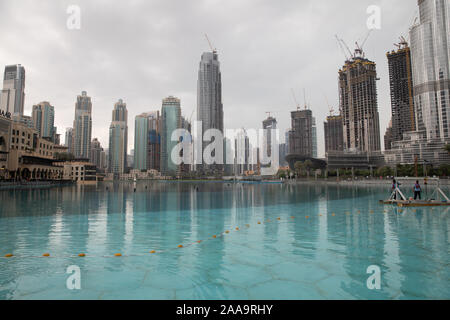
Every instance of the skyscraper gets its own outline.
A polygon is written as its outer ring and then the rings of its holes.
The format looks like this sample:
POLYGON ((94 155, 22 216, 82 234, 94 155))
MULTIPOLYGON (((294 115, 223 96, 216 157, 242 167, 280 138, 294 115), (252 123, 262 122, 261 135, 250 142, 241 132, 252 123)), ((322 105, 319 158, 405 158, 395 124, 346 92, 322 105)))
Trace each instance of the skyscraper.
POLYGON ((344 150, 343 131, 343 125, 342 116, 335 116, 331 115, 326 118, 326 122, 324 122, 325 147, 325 153, 336 151, 341 152, 344 150))
POLYGON ((317 136, 317 130, 316 121, 315 117, 312 117, 312 156, 313 158, 317 158, 318 157, 318 153, 317 136))
POLYGON ((91 98, 88 96, 86 91, 83 91, 81 95, 77 97, 77 100, 75 106, 75 116, 73 128, 73 144, 72 142, 73 153, 76 158, 90 159, 91 144, 92 126, 92 105, 91 98))
POLYGON ((91 160, 90 162, 95 165, 96 165, 97 169, 104 169, 105 165, 105 161, 104 150, 101 145, 100 141, 96 138, 94 138, 91 143, 91 160))
POLYGON ((390 143, 388 142, 403 140, 403 132, 414 131, 415 129, 415 117, 413 95, 412 73, 411 66, 411 53, 407 43, 404 39, 398 46, 398 50, 387 53, 389 72, 392 116, 392 125, 390 133, 390 139, 386 140, 387 144, 384 149, 390 149, 390 143))
POLYGON ((65 145, 68 149, 68 153, 74 154, 73 153, 73 128, 66 128, 65 137, 65 145))
POLYGON ((145 113, 136 116, 135 121, 134 166, 135 169, 144 170, 154 169, 159 171, 160 151, 160 143, 159 128, 160 116, 159 111, 145 113))
POLYGON ((242 176, 246 173, 244 172, 249 170, 251 166, 250 165, 251 156, 250 151, 250 141, 246 131, 243 127, 238 132, 235 138, 234 144, 234 148, 235 152, 234 157, 235 161, 234 166, 234 175, 242 176))
POLYGON ((24 111, 24 105, 25 95, 24 91, 25 87, 25 71, 24 67, 20 65, 10 65, 5 67, 3 82, 3 89, 0 96, 0 110, 14 114, 23 115, 24 111))
MULTIPOLYGON (((199 65, 197 93, 197 120, 202 122, 202 137, 205 132, 210 129, 217 129, 223 133, 224 131, 223 106, 222 99, 222 88, 220 66, 217 51, 211 52, 204 52, 201 57, 201 60, 199 65)), ((222 171, 223 169, 223 165, 205 165, 203 160, 202 165, 198 167, 205 172, 222 171)), ((203 143, 203 151, 208 144, 209 143, 203 143)))
POLYGON ((277 120, 270 116, 268 118, 263 121, 264 136, 264 140, 263 145, 264 149, 267 150, 267 154, 270 158, 271 157, 272 153, 272 131, 270 130, 276 130, 277 128, 277 120))
POLYGON ((121 98, 114 106, 112 113, 112 120, 109 131, 109 163, 108 168, 110 173, 119 174, 123 174, 127 166, 127 154, 128 132, 127 120, 128 118, 128 112, 125 104, 121 98))
POLYGON ((344 66, 339 72, 340 110, 343 118, 344 150, 364 152, 373 152, 381 150, 380 139, 380 132, 376 82, 377 80, 376 64, 365 58, 361 50, 356 50, 354 55, 350 60, 346 61, 344 66))
POLYGON ((418 0, 419 9, 420 23, 412 27, 410 31, 412 62, 413 85, 416 120, 416 130, 424 132, 424 135, 427 140, 437 139, 442 141, 449 138, 450 124, 450 49, 449 45, 450 39, 450 1, 446 0, 418 0))
POLYGON ((308 109, 303 110, 299 110, 291 112, 291 130, 289 133, 289 155, 296 155, 304 157, 313 157, 313 137, 312 126, 313 122, 312 111, 308 109))
POLYGON ((179 167, 172 161, 171 155, 173 148, 179 143, 176 141, 171 141, 171 137, 174 130, 181 128, 181 112, 180 99, 170 96, 162 100, 161 121, 161 163, 160 167, 162 175, 168 176, 171 175, 177 175, 179 167))
POLYGON ((32 113, 32 119, 34 128, 39 132, 40 137, 50 138, 54 143, 56 136, 56 129, 54 125, 55 114, 54 107, 48 102, 45 101, 33 106, 32 113))
MULTIPOLYGON (((392 120, 391 120, 386 130, 384 137, 384 142, 385 150, 391 150, 392 148, 392 144, 394 140, 393 137, 393 133, 392 120)), ((398 140, 397 140, 395 141, 400 141, 398 140)))

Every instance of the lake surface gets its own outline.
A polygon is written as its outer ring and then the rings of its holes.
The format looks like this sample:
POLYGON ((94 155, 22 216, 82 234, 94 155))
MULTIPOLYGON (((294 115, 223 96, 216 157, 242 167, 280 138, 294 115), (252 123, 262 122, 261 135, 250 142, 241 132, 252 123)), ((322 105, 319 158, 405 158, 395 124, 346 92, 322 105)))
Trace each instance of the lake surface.
POLYGON ((389 182, 386 187, 306 185, 143 182, 137 184, 135 193, 133 183, 103 183, 96 186, 78 186, 47 189, 0 191, 0 299, 450 299, 449 242, 450 238, 449 207, 400 209, 396 207, 379 205, 378 200, 389 197, 389 182), (69 266, 80 267, 81 290, 68 290, 66 283, 71 274, 66 273, 69 266), (369 265, 380 269, 381 289, 370 290, 367 285, 369 265), (6 259, 5 254, 14 254, 6 259))

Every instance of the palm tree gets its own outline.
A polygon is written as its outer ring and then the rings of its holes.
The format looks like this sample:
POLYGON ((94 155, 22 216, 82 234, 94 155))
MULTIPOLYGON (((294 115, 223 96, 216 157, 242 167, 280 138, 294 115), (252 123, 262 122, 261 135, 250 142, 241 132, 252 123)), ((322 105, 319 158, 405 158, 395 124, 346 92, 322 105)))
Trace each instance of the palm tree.
POLYGON ((305 169, 306 168, 307 173, 307 177, 309 180, 310 170, 313 166, 313 165, 312 161, 308 160, 306 160, 304 164, 305 169))
POLYGON ((304 166, 303 162, 299 161, 297 161, 296 163, 295 161, 294 168, 297 175, 298 176, 300 175, 304 167, 304 166))
POLYGON ((446 144, 444 147, 444 148, 450 155, 450 144, 446 144))

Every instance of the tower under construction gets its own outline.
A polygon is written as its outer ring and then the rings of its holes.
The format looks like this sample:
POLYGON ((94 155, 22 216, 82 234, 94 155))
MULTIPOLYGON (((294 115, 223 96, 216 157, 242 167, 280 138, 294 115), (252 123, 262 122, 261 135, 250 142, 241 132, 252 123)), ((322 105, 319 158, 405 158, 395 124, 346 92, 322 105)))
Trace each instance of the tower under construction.
POLYGON ((376 64, 365 58, 362 49, 358 48, 350 59, 346 61, 344 66, 339 72, 340 109, 343 120, 344 149, 365 152, 381 151, 380 142, 380 136, 379 117, 377 99, 377 90, 376 83, 377 79, 376 64))
POLYGON ((331 115, 326 118, 326 122, 324 122, 325 146, 325 150, 326 154, 331 151, 344 151, 343 130, 343 120, 342 116, 338 115, 331 115))
POLYGON ((404 38, 401 38, 401 42, 397 45, 398 50, 387 53, 388 64, 389 68, 390 90, 391 97, 392 119, 392 141, 399 141, 403 139, 404 132, 413 131, 415 130, 415 119, 412 76, 411 59, 411 52, 407 42, 404 38))
POLYGON ((305 157, 313 157, 313 134, 312 130, 313 122, 312 111, 308 109, 304 110, 299 110, 291 112, 291 120, 292 128, 289 134, 289 154, 293 155, 297 155, 305 157))

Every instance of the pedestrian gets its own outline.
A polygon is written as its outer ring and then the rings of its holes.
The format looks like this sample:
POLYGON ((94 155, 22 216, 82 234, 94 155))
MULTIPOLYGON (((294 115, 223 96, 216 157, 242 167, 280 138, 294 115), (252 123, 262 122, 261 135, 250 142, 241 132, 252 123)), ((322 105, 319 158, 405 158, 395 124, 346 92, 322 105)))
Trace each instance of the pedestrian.
POLYGON ((396 200, 397 192, 395 192, 398 186, 398 185, 395 179, 393 179, 391 191, 391 193, 394 193, 393 199, 396 200))
POLYGON ((416 181, 415 185, 414 186, 414 200, 417 200, 417 196, 418 197, 420 201, 421 199, 421 188, 419 182, 420 181, 416 181))

